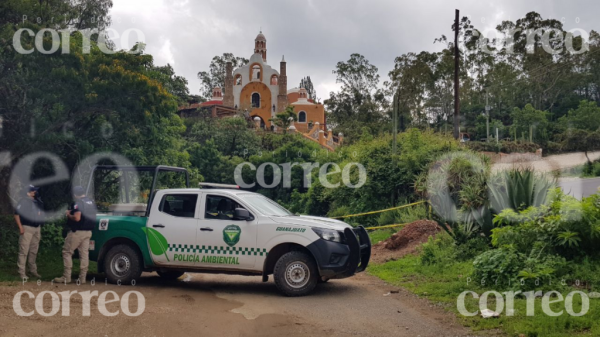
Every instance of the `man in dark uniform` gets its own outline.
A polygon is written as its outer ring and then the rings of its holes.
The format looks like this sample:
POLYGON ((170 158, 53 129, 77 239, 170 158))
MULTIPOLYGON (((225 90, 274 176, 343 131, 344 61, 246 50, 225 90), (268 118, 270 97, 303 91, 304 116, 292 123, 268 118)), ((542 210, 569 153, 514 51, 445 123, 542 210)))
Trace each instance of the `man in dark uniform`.
POLYGON ((63 277, 55 278, 53 282, 64 283, 71 283, 72 261, 72 256, 75 250, 78 250, 80 261, 80 270, 79 279, 82 284, 86 283, 86 278, 89 262, 89 241, 91 237, 93 229, 96 223, 96 206, 94 202, 85 196, 84 189, 80 186, 73 187, 73 194, 75 201, 66 212, 67 224, 70 229, 64 244, 62 253, 64 265, 64 270, 63 277))
POLYGON ((16 208, 14 215, 15 220, 18 226, 20 235, 19 240, 19 251, 17 265, 20 278, 27 278, 25 265, 28 261, 29 271, 30 275, 37 278, 41 278, 37 271, 36 259, 41 237, 41 226, 43 223, 42 215, 43 209, 43 204, 38 196, 38 188, 30 184, 27 190, 27 196, 20 200, 16 208))

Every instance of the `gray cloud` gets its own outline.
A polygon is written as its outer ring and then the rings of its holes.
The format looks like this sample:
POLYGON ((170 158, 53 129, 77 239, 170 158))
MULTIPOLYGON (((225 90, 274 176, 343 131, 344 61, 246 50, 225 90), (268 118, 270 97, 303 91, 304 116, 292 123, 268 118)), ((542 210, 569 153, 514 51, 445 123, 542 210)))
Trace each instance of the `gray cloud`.
POLYGON ((360 53, 379 68, 382 81, 386 79, 395 57, 408 52, 432 51, 442 49, 441 45, 433 44, 433 40, 443 34, 450 36, 455 7, 461 10, 461 16, 469 15, 476 27, 482 29, 494 27, 503 20, 516 20, 531 11, 537 11, 545 17, 564 18, 565 28, 600 29, 600 23, 594 16, 600 9, 600 3, 596 1, 477 1, 473 0, 455 1, 432 0, 417 3, 397 0, 224 0, 178 0, 174 1, 150 0, 114 0, 114 7, 111 13, 114 23, 112 27, 121 33, 128 28, 138 28, 144 33, 148 53, 154 55, 157 65, 171 63, 178 74, 188 78, 190 92, 197 94, 200 86, 196 73, 207 69, 213 56, 229 52, 248 58, 253 53, 254 39, 261 27, 267 39, 268 63, 277 68, 283 54, 288 62, 288 87, 297 86, 303 76, 310 75, 320 98, 327 98, 330 90, 338 89, 332 71, 338 61, 348 60, 350 53, 360 53))

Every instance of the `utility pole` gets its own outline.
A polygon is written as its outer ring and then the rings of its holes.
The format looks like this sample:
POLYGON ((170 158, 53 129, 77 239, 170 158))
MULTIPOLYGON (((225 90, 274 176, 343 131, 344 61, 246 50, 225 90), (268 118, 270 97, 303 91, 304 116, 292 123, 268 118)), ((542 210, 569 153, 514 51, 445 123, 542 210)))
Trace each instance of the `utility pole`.
POLYGON ((489 128, 490 114, 489 116, 490 107, 488 103, 488 98, 489 94, 487 92, 486 95, 486 104, 485 108, 486 112, 486 142, 489 142, 490 131, 489 128))
MULTIPOLYGON (((399 106, 399 93, 400 89, 398 89, 394 95, 393 100, 392 108, 393 108, 392 114, 393 122, 393 141, 392 158, 393 170, 397 169, 396 159, 397 147, 398 120, 399 106)), ((396 189, 393 189, 391 199, 392 197, 392 205, 395 205, 396 197, 396 189)))
POLYGON ((457 8, 455 11, 455 17, 454 30, 455 28, 454 37, 454 67, 455 65, 454 74, 454 98, 455 102, 454 107, 454 138, 457 139, 459 138, 459 116, 460 112, 459 89, 459 51, 458 46, 459 24, 459 11, 457 8))
POLYGON ((397 121, 398 123, 399 103, 399 95, 398 91, 394 94, 393 101, 393 132, 393 149, 394 161, 395 159, 396 152, 397 146, 397 138, 398 128, 397 121))

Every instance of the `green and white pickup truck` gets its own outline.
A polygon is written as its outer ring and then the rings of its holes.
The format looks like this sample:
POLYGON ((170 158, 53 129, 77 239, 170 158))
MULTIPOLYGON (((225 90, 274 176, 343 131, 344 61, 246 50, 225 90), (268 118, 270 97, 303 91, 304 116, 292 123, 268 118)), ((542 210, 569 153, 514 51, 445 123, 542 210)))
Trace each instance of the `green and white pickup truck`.
MULTIPOLYGON (((273 201, 259 194, 241 190, 236 186, 213 184, 200 184, 205 188, 186 188, 155 190, 156 177, 160 171, 184 169, 159 167, 141 169, 156 170, 150 200, 147 204, 124 203, 110 206, 110 212, 98 214, 96 227, 91 238, 90 259, 98 262, 99 272, 104 272, 109 283, 130 284, 139 278, 142 272, 156 271, 160 276, 169 279, 176 279, 186 272, 235 274, 242 275, 261 275, 264 283, 272 273, 278 290, 288 296, 301 296, 310 293, 318 283, 331 279, 348 277, 365 270, 370 258, 371 246, 368 234, 363 227, 353 228, 342 221, 321 217, 295 215, 273 201)), ((112 167, 118 171, 124 167, 112 167)))

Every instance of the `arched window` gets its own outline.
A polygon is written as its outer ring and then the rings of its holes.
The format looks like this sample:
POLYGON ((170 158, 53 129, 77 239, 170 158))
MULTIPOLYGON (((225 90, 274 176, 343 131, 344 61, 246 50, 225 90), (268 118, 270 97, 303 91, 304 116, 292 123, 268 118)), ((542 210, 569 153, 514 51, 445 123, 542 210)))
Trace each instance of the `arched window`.
POLYGON ((276 105, 273 105, 272 107, 272 111, 275 112, 276 112, 276 105))
POLYGON ((252 96, 252 107, 255 108, 260 108, 260 94, 257 93, 253 93, 252 96))
POLYGON ((273 85, 277 85, 278 83, 278 79, 276 75, 273 75, 271 78, 270 84, 273 85))
POLYGON ((306 123, 306 112, 304 111, 300 111, 298 114, 298 122, 301 123, 306 123))
POLYGON ((255 65, 254 67, 253 65, 252 71, 253 75, 253 79, 261 79, 260 72, 261 69, 259 65, 255 65))
POLYGON ((241 85, 242 83, 242 78, 241 74, 237 74, 234 81, 235 85, 241 85))

